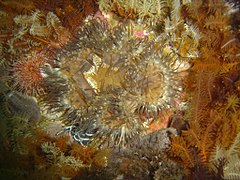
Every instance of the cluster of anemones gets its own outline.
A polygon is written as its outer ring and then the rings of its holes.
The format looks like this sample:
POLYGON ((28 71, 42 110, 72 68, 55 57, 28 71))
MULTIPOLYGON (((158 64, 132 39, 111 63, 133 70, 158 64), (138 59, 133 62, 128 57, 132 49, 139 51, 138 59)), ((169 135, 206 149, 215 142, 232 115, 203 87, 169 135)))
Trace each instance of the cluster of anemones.
MULTIPOLYGON (((188 63, 180 60, 177 54, 171 50, 171 42, 162 36, 151 40, 148 37, 142 38, 135 37, 131 23, 120 23, 113 27, 105 21, 93 18, 88 18, 79 32, 78 36, 74 42, 66 47, 64 51, 57 56, 56 66, 60 68, 54 73, 65 82, 69 90, 62 92, 55 104, 57 107, 61 103, 60 116, 64 118, 66 126, 65 130, 69 130, 72 137, 84 146, 93 140, 103 145, 114 146, 118 145, 125 146, 133 139, 137 138, 145 134, 149 124, 158 118, 161 111, 175 106, 180 93, 182 89, 181 81, 183 76, 180 74, 188 68, 188 63)), ((63 85, 54 88, 54 92, 61 88, 63 85)), ((52 104, 49 100, 47 104, 52 104)))
MULTIPOLYGON (((37 95, 39 103, 42 107, 43 113, 48 117, 60 118, 65 125, 64 130, 68 130, 73 139, 84 146, 93 141, 103 146, 127 146, 132 140, 140 137, 147 133, 147 129, 152 122, 159 119, 161 112, 172 107, 176 107, 180 98, 180 93, 183 88, 181 82, 183 76, 182 72, 186 71, 189 66, 188 61, 183 60, 179 52, 183 42, 174 36, 175 30, 170 34, 168 29, 160 34, 152 32, 147 33, 142 28, 143 36, 137 36, 136 34, 139 30, 139 26, 133 22, 119 22, 113 25, 106 19, 103 20, 97 17, 88 17, 73 42, 67 44, 55 58, 46 59, 43 53, 33 53, 27 56, 24 60, 14 63, 10 74, 14 75, 10 79, 11 84, 29 95, 37 95), (48 116, 51 114, 55 116, 48 116)), ((192 36, 186 32, 182 36, 192 36)), ((180 27, 184 30, 184 24, 180 27)), ((190 52, 188 47, 187 55, 190 52)))

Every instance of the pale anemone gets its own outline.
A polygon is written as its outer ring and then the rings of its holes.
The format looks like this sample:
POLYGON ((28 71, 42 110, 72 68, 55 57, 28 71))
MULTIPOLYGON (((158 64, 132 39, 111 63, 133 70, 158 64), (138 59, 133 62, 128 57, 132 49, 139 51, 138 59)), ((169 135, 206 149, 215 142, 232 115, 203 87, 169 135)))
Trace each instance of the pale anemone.
POLYGON ((171 38, 168 38, 168 34, 161 33, 161 36, 152 38, 148 37, 142 38, 138 38, 134 35, 131 23, 123 23, 113 26, 98 19, 88 18, 84 26, 80 29, 79 34, 75 41, 66 48, 65 51, 58 55, 56 63, 59 68, 57 75, 64 79, 69 90, 64 92, 59 99, 61 99, 63 109, 62 116, 72 135, 79 142, 85 145, 93 141, 98 143, 102 146, 127 146, 134 139, 144 135, 148 126, 151 122, 159 117, 159 112, 165 109, 174 108, 183 88, 181 82, 183 77, 181 73, 189 68, 187 61, 182 62, 172 46, 171 38))

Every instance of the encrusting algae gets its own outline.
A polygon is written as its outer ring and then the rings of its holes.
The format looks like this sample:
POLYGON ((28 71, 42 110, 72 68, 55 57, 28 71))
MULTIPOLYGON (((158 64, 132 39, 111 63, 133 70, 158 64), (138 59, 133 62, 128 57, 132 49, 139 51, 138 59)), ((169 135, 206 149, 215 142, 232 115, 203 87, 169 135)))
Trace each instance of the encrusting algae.
POLYGON ((0 0, 0 22, 0 124, 1 132, 0 137, 2 146, 0 150, 0 177, 7 179, 15 178, 22 179, 190 179, 239 179, 240 117, 240 77, 239 8, 236 3, 222 0, 157 0, 131 0, 65 1, 28 0, 23 2, 16 0, 0 0))

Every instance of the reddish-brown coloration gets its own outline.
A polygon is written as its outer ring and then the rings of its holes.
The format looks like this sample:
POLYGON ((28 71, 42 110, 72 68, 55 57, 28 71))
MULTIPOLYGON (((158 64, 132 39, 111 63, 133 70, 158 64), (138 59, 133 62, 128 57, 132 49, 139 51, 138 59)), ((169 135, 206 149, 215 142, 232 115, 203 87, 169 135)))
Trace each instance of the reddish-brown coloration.
POLYGON ((38 94, 40 94, 44 92, 43 81, 43 76, 41 73, 41 67, 42 69, 46 60, 42 54, 33 53, 28 57, 25 58, 27 59, 20 59, 15 63, 14 63, 11 71, 12 75, 13 85, 14 86, 20 91, 25 93, 29 95, 38 94))
MULTIPOLYGON (((228 26, 230 17, 225 10, 226 6, 222 0, 213 1, 195 0, 191 3, 185 4, 180 10, 182 20, 197 27, 201 36, 198 49, 200 50, 199 57, 192 60, 193 65, 186 76, 183 76, 184 86, 183 93, 185 105, 181 106, 177 113, 170 109, 169 114, 159 113, 157 119, 149 125, 149 133, 168 126, 176 128, 180 135, 171 137, 171 147, 167 153, 168 157, 179 164, 185 170, 185 179, 220 179, 223 175, 223 165, 218 166, 212 163, 215 152, 218 146, 228 150, 237 138, 240 131, 239 121, 240 117, 240 94, 239 37, 239 29, 237 33, 228 26), (211 169, 213 165, 219 170, 217 176, 211 169), (169 123, 170 118, 174 120, 169 123), (208 7, 211 1, 212 6, 208 7)), ((13 43, 13 49, 18 49, 13 53, 6 53, 5 57, 13 57, 6 63, 9 67, 9 79, 6 84, 28 95, 41 95, 44 91, 44 74, 41 70, 52 55, 40 53, 48 49, 55 55, 55 50, 62 51, 64 45, 73 42, 73 37, 87 15, 97 12, 95 1, 63 1, 45 0, 20 2, 20 0, 2 0, 0 10, 8 13, 9 17, 1 17, 5 24, 0 26, 4 33, 0 37, 0 41, 4 46, 4 53, 10 39, 16 36, 17 25, 12 21, 7 21, 18 15, 30 15, 38 8, 44 13, 53 12, 61 22, 58 30, 47 37, 34 36, 28 33, 13 43), (29 45, 27 40, 41 43, 40 47, 29 48, 29 54, 24 58, 25 47, 29 45)), ((107 149, 100 150, 94 146, 84 147, 75 142, 70 142, 68 137, 57 138, 37 129, 29 130, 31 135, 17 142, 26 145, 27 155, 8 152, 9 141, 3 140, 3 146, 0 150, 0 172, 5 169, 15 172, 17 168, 25 171, 30 179, 59 179, 63 177, 72 178, 79 172, 70 165, 64 165, 60 167, 52 162, 42 150, 41 145, 46 142, 51 143, 62 152, 62 156, 70 156, 83 162, 83 166, 102 167, 107 167, 107 156, 112 152, 107 149)), ((151 149, 136 149, 132 151, 149 164, 150 168, 146 167, 139 160, 139 166, 153 178, 154 168, 154 161, 159 165, 158 157, 152 154, 151 149)), ((132 157, 122 157, 117 159, 121 163, 120 167, 108 167, 109 172, 114 173, 115 168, 119 168, 123 171, 115 178, 122 178, 124 173, 138 173, 132 165, 132 157)), ((126 19, 133 19, 137 17, 136 13, 131 9, 124 10, 115 0, 113 12, 126 19)), ((144 37, 143 31, 137 31, 135 35, 144 37)), ((81 58, 85 59, 91 54, 87 52, 87 56, 81 58)), ((239 151, 239 142, 235 145, 239 151)), ((79 86, 83 87, 81 83, 77 82, 79 86)), ((50 99, 55 95, 50 94, 50 99)), ((150 119, 154 116, 150 113, 150 119)), ((98 172, 94 175, 98 177, 98 172)))
POLYGON ((185 89, 185 97, 189 103, 188 108, 180 120, 186 121, 190 124, 181 130, 182 136, 172 137, 171 149, 169 151, 170 157, 184 168, 187 175, 187 179, 193 179, 197 178, 204 179, 208 177, 215 177, 223 176, 223 172, 221 172, 221 164, 216 165, 214 161, 218 147, 229 149, 238 135, 240 129, 239 124, 239 110, 240 106, 239 101, 240 95, 237 89, 237 82, 239 82, 239 58, 235 55, 239 53, 239 43, 233 39, 237 32, 230 31, 228 26, 229 20, 229 16, 224 16, 225 6, 222 1, 218 1, 218 8, 212 9, 208 8, 204 2, 199 0, 199 4, 189 4, 181 10, 182 15, 184 19, 189 18, 196 22, 201 32, 200 51, 201 56, 193 61, 193 66, 188 77, 184 79, 185 89), (220 174, 214 174, 212 170, 213 165, 217 167, 220 174), (201 12, 201 16, 196 15, 201 12))

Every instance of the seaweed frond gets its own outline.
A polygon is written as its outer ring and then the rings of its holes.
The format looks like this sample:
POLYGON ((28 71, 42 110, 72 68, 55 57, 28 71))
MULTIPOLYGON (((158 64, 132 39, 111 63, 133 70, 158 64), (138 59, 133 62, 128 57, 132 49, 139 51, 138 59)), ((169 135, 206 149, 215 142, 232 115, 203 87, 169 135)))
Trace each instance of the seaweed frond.
POLYGON ((181 158, 176 160, 179 161, 180 159, 180 161, 187 170, 194 167, 195 165, 195 160, 193 156, 192 155, 193 152, 191 152, 190 145, 181 137, 174 137, 171 142, 171 146, 170 153, 173 157, 181 158), (171 152, 175 152, 172 154, 171 153, 171 152))
POLYGON ((11 9, 13 11, 17 11, 19 13, 31 13, 35 8, 34 2, 29 0, 24 1, 16 0, 4 0, 6 1, 1 1, 0 3, 6 7, 7 8, 11 9))
POLYGON ((240 133, 238 133, 238 134, 230 148, 224 148, 219 145, 217 147, 215 151, 212 155, 211 164, 210 166, 215 173, 219 172, 220 169, 221 171, 222 177, 220 178, 229 179, 239 179, 240 175, 239 171, 240 172, 239 154, 240 143, 239 145, 240 139, 240 133))
POLYGON ((74 142, 71 147, 71 150, 69 151, 70 155, 76 158, 77 156, 83 163, 83 164, 87 166, 91 165, 96 168, 101 168, 107 166, 107 160, 110 154, 110 150, 108 149, 97 150, 96 148, 92 146, 88 147, 87 148, 82 146, 75 142, 74 142))
POLYGON ((225 17, 221 14, 222 13, 217 11, 215 14, 216 15, 211 15, 205 19, 205 25, 203 25, 207 28, 214 30, 219 29, 219 30, 223 30, 227 25, 228 21, 228 17, 225 17))
POLYGON ((207 109, 210 102, 211 102, 212 96, 212 86, 214 82, 214 78, 215 76, 214 72, 208 71, 206 69, 202 68, 197 74, 196 72, 196 81, 194 85, 194 92, 193 96, 191 100, 190 110, 188 111, 187 116, 193 120, 191 121, 194 121, 198 122, 205 119, 205 118, 209 116, 209 112, 205 110, 207 109))
POLYGON ((44 142, 41 146, 42 151, 46 154, 47 159, 52 163, 57 166, 62 167, 66 165, 68 165, 75 168, 79 168, 82 167, 82 161, 81 161, 77 159, 72 156, 67 156, 61 151, 59 147, 57 147, 55 143, 49 142, 44 142))
POLYGON ((235 155, 233 156, 232 156, 228 159, 228 163, 227 164, 224 168, 223 173, 224 171, 224 179, 229 180, 236 179, 240 179, 240 160, 239 156, 235 155))
POLYGON ((240 147, 240 132, 239 132, 230 146, 227 150, 227 156, 229 157, 234 155, 235 154, 239 153, 240 147))
POLYGON ((227 97, 227 104, 226 104, 224 112, 227 113, 227 111, 234 111, 232 112, 237 113, 237 110, 239 110, 240 104, 240 100, 236 94, 234 94, 227 97))
POLYGON ((98 0, 97 2, 101 11, 103 12, 107 12, 111 10, 110 9, 113 7, 113 1, 109 0, 98 0))
POLYGON ((24 138, 29 135, 30 135, 30 130, 29 117, 26 115, 22 114, 19 115, 15 114, 10 118, 8 119, 7 126, 7 137, 9 141, 10 147, 13 152, 18 152, 16 153, 22 154, 26 153, 26 146, 22 143, 24 138))

